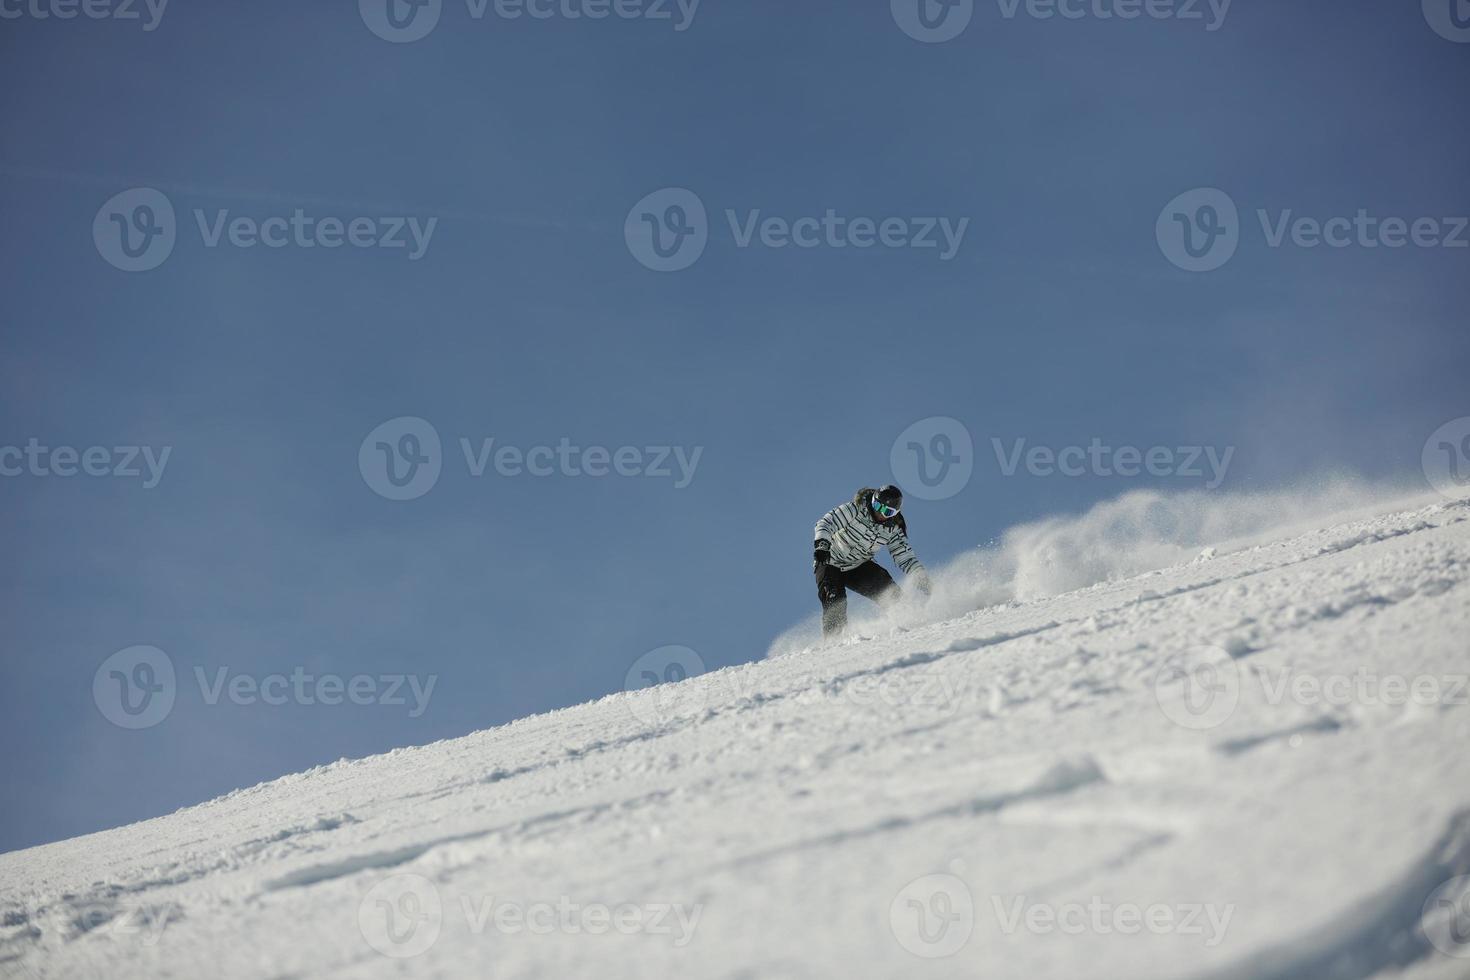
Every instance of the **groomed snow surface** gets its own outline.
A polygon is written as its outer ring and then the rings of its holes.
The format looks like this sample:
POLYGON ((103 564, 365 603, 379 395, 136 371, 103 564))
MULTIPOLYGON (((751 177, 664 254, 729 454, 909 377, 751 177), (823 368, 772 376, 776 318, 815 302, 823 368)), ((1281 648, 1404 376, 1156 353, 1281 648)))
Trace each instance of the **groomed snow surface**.
MULTIPOLYGON (((1186 506, 1145 495, 1093 516, 1109 534, 1038 524, 950 568, 929 612, 863 628, 874 636, 823 649, 784 637, 767 658, 430 745, 312 769, 140 824, 0 856, 0 974, 25 977, 128 977, 839 978, 1467 978, 1470 963, 1470 504, 1438 499, 1261 535, 1246 543, 1186 506), (1155 539, 1137 528, 1185 520, 1198 531, 1155 539)), ((1311 514, 1257 504, 1294 522, 1311 514)))

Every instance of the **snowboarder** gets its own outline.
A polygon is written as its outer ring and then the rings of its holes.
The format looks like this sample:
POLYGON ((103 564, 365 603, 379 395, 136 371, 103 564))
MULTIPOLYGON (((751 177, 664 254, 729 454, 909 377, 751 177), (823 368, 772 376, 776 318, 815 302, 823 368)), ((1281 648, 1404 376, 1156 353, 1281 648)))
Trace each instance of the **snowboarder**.
POLYGON ((851 502, 844 503, 825 514, 815 526, 814 573, 822 609, 823 638, 831 639, 841 635, 846 625, 846 590, 850 589, 882 606, 891 606, 901 596, 901 590, 887 570, 872 560, 881 546, 886 546, 895 563, 908 575, 914 576, 917 589, 926 596, 931 593, 931 584, 925 569, 908 543, 906 523, 902 513, 902 494, 898 487, 889 484, 880 489, 864 488, 859 490, 851 502))

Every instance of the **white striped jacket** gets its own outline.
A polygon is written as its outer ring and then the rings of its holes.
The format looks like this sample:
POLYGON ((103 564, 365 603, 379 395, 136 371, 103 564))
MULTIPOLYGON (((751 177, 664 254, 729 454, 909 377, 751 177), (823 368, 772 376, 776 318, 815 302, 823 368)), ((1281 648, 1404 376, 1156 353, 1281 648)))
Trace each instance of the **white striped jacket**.
POLYGON ((815 528, 815 540, 830 542, 830 564, 840 570, 847 571, 873 559, 880 547, 886 546, 895 563, 907 574, 924 571, 923 566, 907 541, 905 520, 901 514, 890 522, 878 523, 871 515, 870 502, 874 490, 864 488, 852 500, 831 510, 818 521, 815 528))

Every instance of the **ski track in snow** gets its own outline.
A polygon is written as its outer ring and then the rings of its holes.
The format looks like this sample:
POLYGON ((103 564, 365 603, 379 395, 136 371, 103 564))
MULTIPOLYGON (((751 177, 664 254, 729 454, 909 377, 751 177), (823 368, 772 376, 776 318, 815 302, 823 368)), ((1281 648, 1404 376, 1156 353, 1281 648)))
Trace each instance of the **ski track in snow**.
POLYGON ((656 689, 616 695, 449 741, 311 769, 140 824, 0 856, 0 975, 24 977, 699 977, 1290 978, 1470 978, 1470 961, 1439 952, 1420 928, 1425 899, 1444 881, 1470 872, 1470 692, 1452 686, 1470 667, 1470 503, 1421 504, 1042 599, 1015 601, 873 639, 729 668, 656 689), (692 929, 661 925, 635 933, 516 929, 466 914, 486 903, 679 906, 692 929), (1089 905, 1228 909, 1221 931, 1007 928, 1011 908, 1089 905), (1216 727, 1191 728, 1170 721, 1171 663, 1203 645, 1220 651, 1209 669, 1239 700, 1216 727), (1428 704, 1284 697, 1293 680, 1360 673, 1444 680, 1446 697, 1428 704), (424 950, 400 959, 369 944, 384 901, 438 937, 424 950), (900 921, 928 910, 940 935, 969 936, 947 956, 930 958, 900 921), (952 889, 939 899, 909 883, 936 874, 952 889))

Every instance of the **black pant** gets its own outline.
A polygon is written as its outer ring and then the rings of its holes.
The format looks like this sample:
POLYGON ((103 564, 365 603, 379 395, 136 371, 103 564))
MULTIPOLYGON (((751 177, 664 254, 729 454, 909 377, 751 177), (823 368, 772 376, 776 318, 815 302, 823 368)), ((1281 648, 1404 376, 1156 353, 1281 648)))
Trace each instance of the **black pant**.
POLYGON ((871 561, 844 572, 828 564, 816 568, 816 582, 822 609, 822 624, 824 639, 840 635, 846 626, 847 610, 846 590, 850 589, 859 594, 882 605, 890 604, 899 598, 901 591, 885 568, 871 561))

